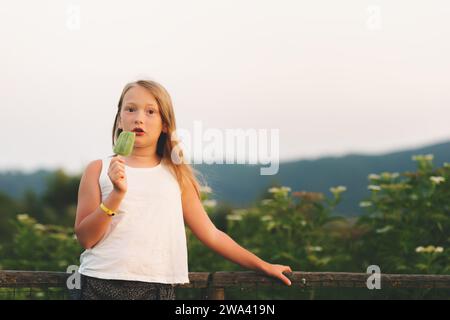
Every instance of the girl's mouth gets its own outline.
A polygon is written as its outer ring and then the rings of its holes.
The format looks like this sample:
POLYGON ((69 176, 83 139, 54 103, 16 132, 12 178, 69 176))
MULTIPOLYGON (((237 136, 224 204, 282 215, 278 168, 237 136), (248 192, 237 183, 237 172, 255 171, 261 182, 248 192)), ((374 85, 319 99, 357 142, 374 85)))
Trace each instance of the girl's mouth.
POLYGON ((131 131, 136 133, 134 134, 137 136, 143 136, 145 133, 143 129, 139 127, 136 127, 131 131))

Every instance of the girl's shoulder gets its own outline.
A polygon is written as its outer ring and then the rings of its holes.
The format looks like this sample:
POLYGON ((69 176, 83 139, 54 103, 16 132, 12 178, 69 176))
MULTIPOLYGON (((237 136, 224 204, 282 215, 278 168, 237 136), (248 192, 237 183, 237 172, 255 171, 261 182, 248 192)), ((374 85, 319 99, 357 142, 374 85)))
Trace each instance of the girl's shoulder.
POLYGON ((103 159, 97 159, 88 163, 88 164, 86 167, 85 172, 84 174, 89 177, 98 179, 100 176, 102 170, 103 164, 103 159))
POLYGON ((86 171, 88 170, 97 173, 100 175, 103 165, 108 165, 111 160, 115 155, 110 155, 100 159, 92 160, 91 163, 90 161, 86 167, 86 171))

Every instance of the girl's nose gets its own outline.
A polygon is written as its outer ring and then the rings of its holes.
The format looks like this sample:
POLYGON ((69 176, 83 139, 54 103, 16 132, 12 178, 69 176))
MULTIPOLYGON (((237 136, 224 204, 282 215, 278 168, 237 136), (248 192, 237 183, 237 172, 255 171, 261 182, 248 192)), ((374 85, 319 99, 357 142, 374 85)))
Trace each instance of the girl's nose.
POLYGON ((144 115, 140 113, 137 113, 135 119, 135 123, 143 123, 143 119, 144 115))

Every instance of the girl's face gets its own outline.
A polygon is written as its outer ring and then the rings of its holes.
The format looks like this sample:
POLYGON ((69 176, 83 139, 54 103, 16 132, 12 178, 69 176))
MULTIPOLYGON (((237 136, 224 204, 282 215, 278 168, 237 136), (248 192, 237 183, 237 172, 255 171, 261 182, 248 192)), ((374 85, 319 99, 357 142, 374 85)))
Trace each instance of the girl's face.
POLYGON ((144 147, 156 144, 160 135, 163 130, 163 124, 158 104, 153 95, 144 88, 140 86, 135 86, 127 91, 123 98, 121 111, 120 112, 120 127, 125 131, 132 131, 136 127, 141 127, 144 131, 144 135, 136 135, 135 144, 136 147, 144 147))

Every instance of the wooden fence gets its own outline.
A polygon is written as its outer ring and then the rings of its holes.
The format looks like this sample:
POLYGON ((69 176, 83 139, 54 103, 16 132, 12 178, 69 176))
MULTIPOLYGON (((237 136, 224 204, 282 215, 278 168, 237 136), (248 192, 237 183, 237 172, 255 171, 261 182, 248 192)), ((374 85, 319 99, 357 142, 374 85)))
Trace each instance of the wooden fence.
MULTIPOLYGON (((190 283, 176 286, 182 288, 196 288, 201 289, 201 299, 221 300, 225 299, 225 288, 251 288, 269 286, 276 286, 283 287, 289 290, 289 288, 279 280, 257 272, 245 271, 243 272, 189 272, 190 283)), ((292 287, 309 288, 367 288, 368 274, 362 273, 318 272, 293 272, 284 274, 292 281, 292 287)), ((67 279, 72 274, 61 272, 31 271, 0 271, 0 288, 67 288, 67 279)), ((450 289, 450 275, 421 275, 399 274, 381 274, 381 284, 383 288, 421 288, 450 289)))

